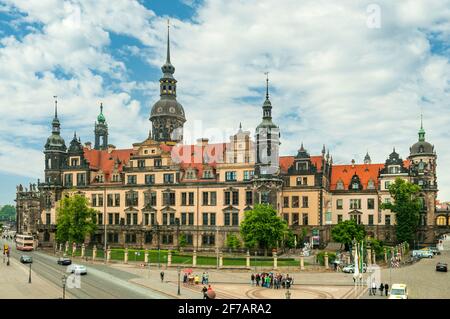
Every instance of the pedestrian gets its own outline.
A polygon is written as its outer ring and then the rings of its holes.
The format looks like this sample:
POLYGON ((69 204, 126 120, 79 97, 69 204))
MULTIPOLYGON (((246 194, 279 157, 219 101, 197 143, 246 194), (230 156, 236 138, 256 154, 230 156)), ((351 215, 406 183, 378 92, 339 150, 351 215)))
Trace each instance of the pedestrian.
POLYGON ((385 291, 385 296, 388 296, 389 287, 388 283, 385 283, 384 287, 385 291))
POLYGON ((381 297, 382 296, 383 296, 384 285, 382 282, 379 287, 381 297))
POLYGON ((202 279, 201 283, 204 284, 206 283, 205 277, 205 273, 204 271, 202 275, 202 279))
POLYGON ((164 279, 164 271, 161 271, 160 275, 161 281, 162 283, 164 279))
POLYGON ((187 284, 188 278, 188 277, 187 273, 184 273, 183 279, 183 283, 186 284, 187 284))
POLYGON ((198 285, 200 281, 200 279, 198 275, 195 275, 195 279, 194 280, 196 285, 198 285))
POLYGON ((256 286, 259 286, 260 279, 261 279, 259 274, 256 274, 255 278, 256 282, 256 286))
POLYGON ((373 281, 372 284, 372 295, 376 296, 374 295, 376 295, 376 291, 377 289, 375 281, 373 281))
POLYGON ((205 277, 205 283, 208 284, 209 284, 209 276, 208 272, 206 272, 205 277))
POLYGON ((255 278, 255 276, 252 272, 251 277, 251 282, 252 286, 254 286, 255 278))
POLYGON ((205 285, 202 289, 203 295, 203 299, 208 299, 207 294, 208 289, 207 288, 205 285))

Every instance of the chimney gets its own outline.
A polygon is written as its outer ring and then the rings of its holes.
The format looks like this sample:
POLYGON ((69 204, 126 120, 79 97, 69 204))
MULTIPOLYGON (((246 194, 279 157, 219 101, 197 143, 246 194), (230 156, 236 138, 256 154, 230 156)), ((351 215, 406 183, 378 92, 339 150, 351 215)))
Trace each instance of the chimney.
POLYGON ((200 138, 198 139, 197 140, 197 146, 206 146, 208 144, 209 140, 208 138, 200 138))
POLYGON ((115 147, 117 146, 110 144, 108 144, 108 148, 107 149, 108 153, 110 153, 117 148, 115 147))
POLYGON ((356 167, 355 166, 355 161, 353 158, 351 162, 352 164, 352 168, 356 167))
POLYGON ((86 142, 84 146, 89 150, 93 149, 92 148, 92 143, 90 142, 86 142))

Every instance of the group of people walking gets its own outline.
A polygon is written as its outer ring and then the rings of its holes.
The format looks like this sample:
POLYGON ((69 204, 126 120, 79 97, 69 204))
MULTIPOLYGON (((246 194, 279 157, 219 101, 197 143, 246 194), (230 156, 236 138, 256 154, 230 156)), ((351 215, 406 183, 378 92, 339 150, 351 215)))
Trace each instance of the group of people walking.
POLYGON ((209 283, 209 276, 208 272, 202 272, 204 273, 200 276, 197 274, 194 275, 193 273, 187 274, 189 273, 184 273, 183 278, 183 284, 193 284, 197 285, 200 284, 200 279, 202 285, 208 285, 209 283))
POLYGON ((389 284, 387 283, 380 283, 380 284, 378 287, 375 281, 373 281, 371 285, 371 287, 369 287, 369 295, 374 296, 376 296, 377 292, 377 288, 380 292, 380 294, 382 297, 384 292, 385 296, 388 296, 389 288, 389 284))
POLYGON ((289 289, 293 283, 293 278, 288 275, 290 274, 283 275, 279 273, 273 274, 275 273, 259 273, 255 274, 251 274, 251 282, 252 286, 259 286, 267 288, 280 289, 281 287, 284 289, 289 289))

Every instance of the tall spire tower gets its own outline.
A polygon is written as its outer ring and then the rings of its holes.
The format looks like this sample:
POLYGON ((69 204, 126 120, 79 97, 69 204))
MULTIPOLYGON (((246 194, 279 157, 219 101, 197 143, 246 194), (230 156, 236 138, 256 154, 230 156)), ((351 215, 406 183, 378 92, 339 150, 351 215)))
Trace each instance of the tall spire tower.
POLYGON ((265 100, 262 107, 263 111, 262 122, 256 127, 256 158, 254 178, 253 183, 256 194, 256 202, 259 203, 271 204, 275 209, 277 206, 277 191, 282 187, 282 181, 279 175, 280 171, 279 164, 279 158, 280 132, 279 127, 272 122, 272 106, 269 97, 269 83, 268 72, 266 72, 266 93, 265 100))
POLYGON ((166 60, 164 64, 161 68, 163 74, 160 80, 160 99, 153 106, 151 111, 150 120, 152 123, 152 136, 154 140, 162 142, 175 143, 182 141, 183 137, 183 125, 186 121, 183 107, 176 99, 177 81, 173 76, 176 68, 171 64, 170 55, 170 26, 168 20, 167 31, 167 47, 166 60))

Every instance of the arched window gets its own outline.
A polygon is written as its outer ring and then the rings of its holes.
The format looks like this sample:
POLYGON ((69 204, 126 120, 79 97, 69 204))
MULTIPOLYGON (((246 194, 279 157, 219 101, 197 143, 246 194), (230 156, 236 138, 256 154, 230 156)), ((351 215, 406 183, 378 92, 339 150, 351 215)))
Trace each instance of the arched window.
POLYGON ((424 152, 424 148, 425 147, 421 146, 419 148, 419 153, 423 153, 424 152))
POLYGON ((446 217, 444 216, 438 216, 436 219, 436 225, 441 226, 445 226, 447 225, 446 221, 446 217))
POLYGON ((423 171, 425 167, 425 163, 421 161, 421 163, 420 161, 418 165, 419 171, 423 171))

